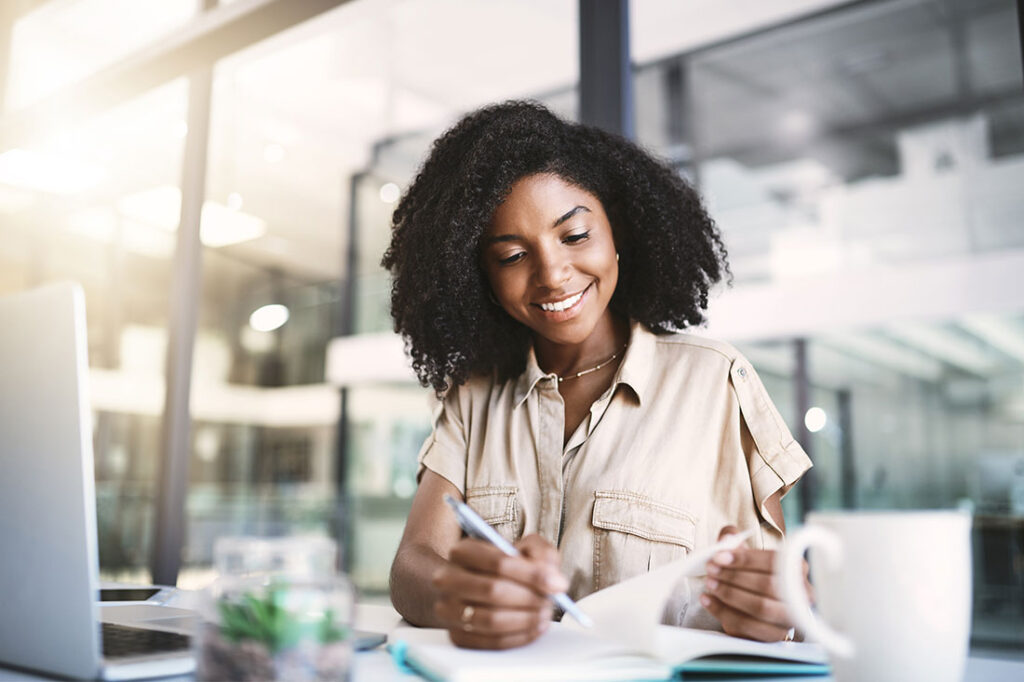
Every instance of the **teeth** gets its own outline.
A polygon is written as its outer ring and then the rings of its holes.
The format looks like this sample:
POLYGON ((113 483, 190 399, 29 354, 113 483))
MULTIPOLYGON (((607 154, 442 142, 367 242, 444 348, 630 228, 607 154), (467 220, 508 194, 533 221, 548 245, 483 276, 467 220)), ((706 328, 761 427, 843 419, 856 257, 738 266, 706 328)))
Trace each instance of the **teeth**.
POLYGON ((583 292, 581 292, 559 302, 551 303, 543 303, 539 306, 544 310, 550 312, 555 312, 564 310, 570 308, 578 302, 582 296, 583 292))

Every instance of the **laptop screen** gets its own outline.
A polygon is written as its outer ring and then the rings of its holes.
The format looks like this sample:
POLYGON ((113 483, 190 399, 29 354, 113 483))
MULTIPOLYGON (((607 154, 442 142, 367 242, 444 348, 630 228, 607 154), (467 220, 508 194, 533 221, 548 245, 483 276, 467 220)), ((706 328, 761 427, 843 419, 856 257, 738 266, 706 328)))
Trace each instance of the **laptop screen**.
POLYGON ((91 421, 87 397, 87 356, 84 294, 76 284, 57 283, 32 291, 0 298, 0 549, 0 591, 4 602, 0 612, 0 663, 77 677, 94 677, 100 669, 97 595, 98 570, 91 421))

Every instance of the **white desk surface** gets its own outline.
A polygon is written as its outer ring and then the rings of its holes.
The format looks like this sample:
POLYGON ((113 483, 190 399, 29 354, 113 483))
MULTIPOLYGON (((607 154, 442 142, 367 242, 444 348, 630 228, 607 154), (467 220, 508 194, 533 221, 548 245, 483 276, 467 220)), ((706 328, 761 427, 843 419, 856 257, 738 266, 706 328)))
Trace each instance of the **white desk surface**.
MULTIPOLYGON (((357 654, 350 682, 414 682, 423 678, 399 670, 383 647, 374 650, 357 654)), ((972 652, 968 662, 966 674, 963 682, 993 682, 999 680, 1024 680, 1024 659, 1009 660, 987 652, 972 652)), ((356 628, 381 632, 391 632, 402 620, 390 605, 370 604, 358 604, 356 610, 356 628)), ((12 671, 0 668, 0 682, 36 682, 50 678, 12 671)), ((817 677, 771 678, 776 681, 784 679, 796 681, 831 682, 832 677, 817 677)), ((192 682, 193 676, 164 678, 164 682, 192 682)), ((763 677, 750 679, 759 682, 773 682, 763 677)), ((741 678, 729 677, 732 682, 738 682, 741 678)))

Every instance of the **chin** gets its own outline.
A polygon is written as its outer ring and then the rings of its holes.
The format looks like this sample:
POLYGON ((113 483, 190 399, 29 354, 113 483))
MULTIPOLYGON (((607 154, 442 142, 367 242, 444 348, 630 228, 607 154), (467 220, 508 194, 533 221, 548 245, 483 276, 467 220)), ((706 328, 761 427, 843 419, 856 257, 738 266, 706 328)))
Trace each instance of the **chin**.
POLYGON ((553 343, 564 345, 576 345, 585 342, 593 332, 596 326, 596 320, 587 320, 577 318, 560 324, 545 324, 532 327, 533 332, 553 343))

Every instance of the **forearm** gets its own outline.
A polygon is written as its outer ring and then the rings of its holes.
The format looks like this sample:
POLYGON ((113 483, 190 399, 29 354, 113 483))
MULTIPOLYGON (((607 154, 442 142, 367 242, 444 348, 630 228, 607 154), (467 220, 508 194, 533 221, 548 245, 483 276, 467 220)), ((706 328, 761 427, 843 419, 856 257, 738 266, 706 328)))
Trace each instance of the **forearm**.
POLYGON ((413 545, 399 550, 392 565, 390 577, 390 592, 392 604, 405 620, 415 625, 423 627, 442 627, 442 623, 434 611, 434 605, 437 599, 437 593, 432 583, 433 574, 447 561, 430 547, 413 545))

